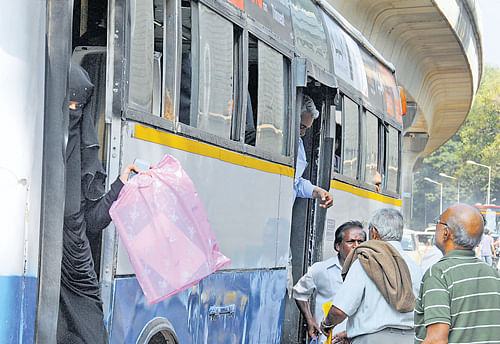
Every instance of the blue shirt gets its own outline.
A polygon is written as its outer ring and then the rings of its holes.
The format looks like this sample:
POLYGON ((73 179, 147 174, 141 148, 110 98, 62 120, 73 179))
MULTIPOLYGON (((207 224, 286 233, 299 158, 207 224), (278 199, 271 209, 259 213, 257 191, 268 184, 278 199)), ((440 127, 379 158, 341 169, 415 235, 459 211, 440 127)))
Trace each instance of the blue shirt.
POLYGON ((293 201, 296 197, 305 198, 313 198, 313 191, 315 187, 309 180, 302 178, 303 173, 308 164, 302 139, 299 137, 299 144, 297 156, 297 160, 295 173, 294 186, 294 196, 293 201))

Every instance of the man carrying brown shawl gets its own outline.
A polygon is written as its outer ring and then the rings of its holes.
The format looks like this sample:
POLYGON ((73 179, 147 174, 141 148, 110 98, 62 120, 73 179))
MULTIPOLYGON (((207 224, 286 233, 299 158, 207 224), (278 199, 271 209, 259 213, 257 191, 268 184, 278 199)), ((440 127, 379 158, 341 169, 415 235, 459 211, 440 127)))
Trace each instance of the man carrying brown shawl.
POLYGON ((413 307, 415 297, 418 293, 421 276, 420 268, 411 258, 404 253, 401 244, 403 232, 403 218, 399 211, 387 208, 378 210, 372 215, 369 225, 369 235, 371 240, 360 245, 352 251, 344 263, 343 272, 345 280, 328 315, 321 325, 321 329, 325 333, 348 317, 347 326, 347 334, 354 344, 383 344, 398 344, 413 343, 414 334, 413 307))

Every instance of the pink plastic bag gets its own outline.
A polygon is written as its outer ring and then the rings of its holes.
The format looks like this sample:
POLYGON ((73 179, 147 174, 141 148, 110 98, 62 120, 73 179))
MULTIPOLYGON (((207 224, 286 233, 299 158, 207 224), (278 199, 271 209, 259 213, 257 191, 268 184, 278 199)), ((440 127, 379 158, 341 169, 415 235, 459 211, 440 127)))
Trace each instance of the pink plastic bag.
POLYGON ((157 166, 146 173, 142 172, 131 179, 122 189, 117 200, 110 209, 110 214, 129 257, 139 283, 149 305, 163 300, 195 284, 203 278, 224 266, 230 264, 230 260, 221 253, 203 207, 193 183, 178 161, 170 155, 166 155, 157 166))

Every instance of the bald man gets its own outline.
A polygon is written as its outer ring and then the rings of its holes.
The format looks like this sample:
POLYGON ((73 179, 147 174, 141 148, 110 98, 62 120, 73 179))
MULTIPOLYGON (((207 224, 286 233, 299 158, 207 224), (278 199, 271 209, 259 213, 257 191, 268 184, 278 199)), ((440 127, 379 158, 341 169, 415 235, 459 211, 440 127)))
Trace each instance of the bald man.
POLYGON ((476 208, 463 204, 458 204, 447 209, 439 218, 436 223, 436 245, 443 252, 444 256, 426 272, 422 280, 419 296, 415 301, 415 324, 416 334, 415 343, 500 343, 500 274, 495 270, 480 260, 476 258, 473 250, 481 240, 484 225, 482 216, 476 208))

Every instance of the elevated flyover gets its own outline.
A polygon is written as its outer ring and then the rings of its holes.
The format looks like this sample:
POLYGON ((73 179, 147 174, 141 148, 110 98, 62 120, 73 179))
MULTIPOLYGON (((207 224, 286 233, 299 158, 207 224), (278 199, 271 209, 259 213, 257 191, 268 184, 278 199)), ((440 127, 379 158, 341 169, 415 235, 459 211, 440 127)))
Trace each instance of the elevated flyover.
POLYGON ((412 188, 412 172, 416 169, 423 158, 437 149, 455 134, 467 117, 480 81, 483 67, 482 56, 481 30, 478 0, 343 0, 327 0, 331 5, 365 36, 385 58, 394 64, 399 83, 405 90, 410 104, 409 111, 404 120, 403 157, 402 161, 403 211, 407 222, 410 217, 410 200, 412 188))

